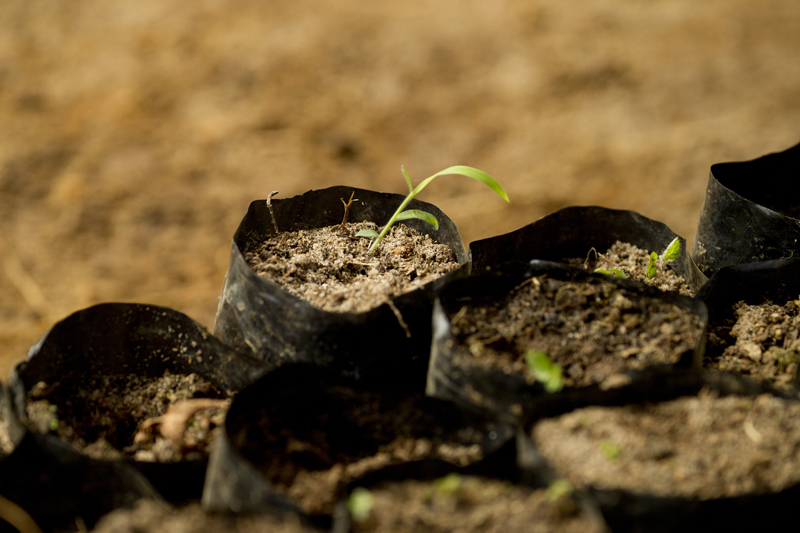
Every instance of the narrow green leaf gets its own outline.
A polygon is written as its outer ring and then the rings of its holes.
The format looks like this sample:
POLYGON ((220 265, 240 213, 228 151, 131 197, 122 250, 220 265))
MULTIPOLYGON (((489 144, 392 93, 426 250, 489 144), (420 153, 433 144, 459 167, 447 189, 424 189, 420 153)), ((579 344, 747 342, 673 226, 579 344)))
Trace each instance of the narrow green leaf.
POLYGON ((544 386, 547 392, 559 392, 563 387, 563 381, 561 367, 551 361, 549 357, 544 352, 529 350, 525 356, 526 364, 533 374, 536 380, 541 382, 544 386))
POLYGON ((401 170, 405 177, 407 183, 409 187, 409 192, 413 194, 414 191, 413 186, 411 179, 409 175, 403 166, 401 166, 401 170))
POLYGON ((353 519, 358 522, 363 522, 368 518, 371 510, 374 505, 374 497, 369 490, 362 487, 356 487, 351 493, 347 501, 347 506, 353 519))
POLYGON ((607 275, 612 275, 615 277, 627 279, 625 272, 620 269, 607 269, 599 268, 594 270, 595 273, 599 273, 607 275))
POLYGON ((364 229, 355 234, 355 237, 368 237, 373 238, 378 236, 378 234, 376 231, 368 229, 364 229))
POLYGON ((658 254, 655 252, 651 252, 649 259, 649 262, 647 268, 647 275, 648 279, 652 279, 656 275, 657 267, 658 254))
POLYGON ((680 251, 680 241, 678 237, 673 239, 662 254, 661 258, 664 263, 668 263, 672 261, 677 258, 680 251))
POLYGON ((434 179, 439 176, 452 174, 466 176, 480 181, 488 186, 508 202, 510 201, 507 194, 501 186, 488 174, 478 169, 468 166, 458 165, 449 167, 425 179, 414 189, 413 194, 418 194, 424 188, 434 179))
POLYGON ((424 211, 418 210, 409 209, 402 212, 395 218, 395 221, 411 219, 417 219, 422 220, 433 226, 438 230, 438 220, 432 215, 424 211))

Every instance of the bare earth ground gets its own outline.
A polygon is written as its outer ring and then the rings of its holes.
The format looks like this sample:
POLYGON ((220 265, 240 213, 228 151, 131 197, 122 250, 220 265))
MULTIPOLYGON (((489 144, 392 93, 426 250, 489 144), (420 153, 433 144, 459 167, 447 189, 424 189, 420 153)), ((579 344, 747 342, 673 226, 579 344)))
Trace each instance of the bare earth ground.
POLYGON ((466 242, 512 230, 566 205, 594 204, 635 210, 662 221, 692 240, 711 163, 752 158, 800 142, 800 3, 795 0, 708 0, 588 0, 579 4, 524 0, 390 0, 370 3, 353 0, 196 1, 3 0, 0 11, 0 377, 57 319, 100 301, 144 302, 174 307, 211 327, 227 263, 231 237, 249 202, 277 189, 283 197, 339 183, 402 193, 401 163, 417 181, 451 164, 470 164, 493 174, 510 193, 511 205, 473 181, 446 176, 425 191, 423 199, 438 204, 459 226, 466 242))

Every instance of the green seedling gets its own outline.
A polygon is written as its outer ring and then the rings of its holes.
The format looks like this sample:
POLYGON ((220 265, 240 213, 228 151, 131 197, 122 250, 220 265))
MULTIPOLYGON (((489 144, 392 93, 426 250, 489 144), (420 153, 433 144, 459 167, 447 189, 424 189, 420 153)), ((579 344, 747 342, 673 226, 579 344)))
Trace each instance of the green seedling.
POLYGON ((621 452, 621 448, 609 441, 605 440, 600 443, 600 449, 603 454, 610 460, 616 459, 620 456, 621 452))
POLYGON ((613 269, 615 268, 609 269, 599 268, 594 270, 595 273, 599 273, 607 275, 611 275, 615 277, 627 279, 625 272, 620 269, 613 269))
POLYGON ((551 361, 545 352, 529 350, 525 356, 525 360, 528 367, 534 375, 535 379, 543 384, 546 391, 551 393, 560 391, 563 387, 563 380, 561 367, 551 361))
POLYGON ((647 269, 647 276, 649 280, 655 277, 657 270, 657 262, 660 260, 662 264, 666 264, 675 260, 679 254, 680 250, 680 242, 678 237, 675 237, 669 244, 660 256, 655 252, 651 252, 647 269))
POLYGON ((448 496, 452 495, 460 488, 462 481, 461 476, 456 473, 451 473, 444 477, 436 480, 435 484, 439 493, 448 496))
POLYGON ((554 502, 561 498, 561 497, 570 495, 573 493, 574 489, 573 485, 565 479, 557 479, 550 483, 546 491, 546 495, 549 501, 554 502))
POLYGON ((59 422, 56 414, 57 410, 57 405, 50 405, 48 408, 51 413, 53 414, 53 418, 51 418, 48 424, 49 431, 56 431, 59 426, 59 422))
POLYGON ((351 493, 347 501, 347 506, 351 515, 356 522, 364 522, 368 518, 372 508, 374 505, 374 497, 368 489, 361 487, 356 487, 351 493))
POLYGON ((414 187, 409 175, 403 167, 400 167, 409 187, 410 193, 403 201, 379 234, 373 230, 362 230, 357 233, 356 237, 371 237, 375 238, 368 252, 374 253, 378 248, 382 240, 394 223, 401 220, 414 219, 422 220, 438 229, 438 220, 432 215, 424 211, 411 209, 406 210, 407 206, 415 196, 425 188, 431 181, 440 176, 449 174, 466 176, 482 182, 491 188, 508 202, 509 198, 501 186, 490 176, 484 172, 472 167, 459 165, 449 167, 427 178, 414 187))

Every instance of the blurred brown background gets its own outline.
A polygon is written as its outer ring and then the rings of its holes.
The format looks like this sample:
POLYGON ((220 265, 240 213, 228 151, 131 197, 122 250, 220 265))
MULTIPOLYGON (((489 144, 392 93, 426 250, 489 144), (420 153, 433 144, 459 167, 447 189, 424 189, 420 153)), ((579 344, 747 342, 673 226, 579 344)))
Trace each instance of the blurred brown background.
POLYGON ((249 202, 277 189, 283 197, 339 183, 403 193, 402 163, 417 180, 452 164, 470 164, 491 173, 510 192, 510 206, 477 182, 446 176, 424 191, 422 199, 438 204, 458 224, 466 242, 509 231, 567 205, 592 204, 633 209, 664 222, 692 240, 711 164, 782 150, 800 141, 800 3, 796 0, 588 0, 580 3, 533 0, 328 0, 200 0, 192 2, 169 0, 3 0, 0 4, 0 377, 60 317, 102 301, 146 302, 173 307, 211 327, 227 263, 231 237, 249 202))

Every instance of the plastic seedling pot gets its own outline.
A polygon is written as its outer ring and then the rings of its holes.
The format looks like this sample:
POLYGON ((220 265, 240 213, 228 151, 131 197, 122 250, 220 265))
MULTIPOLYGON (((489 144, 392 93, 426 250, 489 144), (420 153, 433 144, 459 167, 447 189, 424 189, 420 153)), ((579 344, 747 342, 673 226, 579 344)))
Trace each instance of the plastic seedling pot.
POLYGON ((501 469, 494 463, 490 469, 479 463, 469 467, 461 467, 439 460, 416 461, 391 466, 369 473, 345 487, 336 510, 333 531, 337 533, 368 531, 454 530, 479 531, 489 524, 495 529, 510 532, 544 530, 549 524, 550 530, 600 532, 608 530, 596 503, 585 493, 576 491, 556 497, 548 490, 549 484, 524 482, 514 456, 501 469), (366 488, 372 501, 367 512, 356 500, 366 488), (526 511, 529 516, 517 516, 526 511))
POLYGON ((791 192, 800 177, 800 144, 785 151, 766 155, 752 161, 719 163, 711 167, 705 198, 698 224, 692 255, 699 267, 709 275, 724 266, 792 257, 800 253, 800 195, 791 192))
POLYGON ((685 239, 674 233, 667 225, 630 210, 617 210, 594 206, 574 206, 559 210, 519 229, 509 233, 473 242, 469 248, 472 259, 472 272, 476 274, 509 262, 525 262, 536 260, 559 262, 566 258, 586 258, 592 248, 601 254, 618 241, 632 244, 646 251, 661 253, 675 237, 679 237, 681 248, 678 257, 667 267, 686 280, 688 287, 695 292, 707 279, 699 270, 689 255, 685 239))
MULTIPOLYGON (((439 221, 439 230, 419 220, 407 220, 400 222, 449 247, 462 267, 417 289, 393 298, 392 303, 408 328, 409 338, 391 306, 385 303, 364 313, 344 313, 324 311, 292 295, 275 283, 257 275, 244 259, 243 253, 276 233, 266 201, 260 200, 252 203, 234 236, 229 267, 226 276, 214 328, 215 335, 235 349, 271 364, 280 364, 291 361, 312 361, 358 379, 382 381, 386 386, 415 390, 423 390, 431 336, 430 321, 433 301, 438 290, 447 280, 468 274, 468 256, 454 223, 435 206, 415 200, 408 207, 432 213, 439 221)), ((296 231, 338 225, 342 220, 342 198, 348 198, 354 190, 356 199, 350 210, 348 222, 372 221, 378 224, 386 223, 404 198, 400 195, 381 193, 347 187, 332 187, 285 199, 272 199, 272 209, 280 231, 296 231)))
MULTIPOLYGON (((645 410, 682 397, 695 398, 704 393, 712 398, 745 397, 758 404, 759 398, 773 397, 792 402, 798 400, 733 374, 680 369, 662 370, 643 372, 627 386, 605 390, 593 387, 540 397, 529 406, 518 437, 519 464, 524 470, 530 468, 537 476, 542 469, 550 470, 550 476, 570 479, 570 472, 559 471, 552 459, 532 438, 532 433, 540 423, 584 408, 636 406, 630 411, 641 416, 639 423, 629 422, 628 427, 635 433, 642 427, 654 427, 645 410)), ((793 504, 800 494, 800 484, 794 483, 781 490, 772 492, 756 491, 734 496, 705 498, 657 495, 647 492, 651 489, 602 488, 592 484, 585 488, 599 504, 607 522, 613 531, 630 532, 779 530, 794 514, 793 504)), ((669 450, 659 449, 659 438, 642 440, 648 449, 633 449, 623 444, 609 453, 608 460, 611 465, 626 454, 635 458, 650 457, 674 465, 682 465, 680 456, 670 462, 669 450)), ((582 418, 578 429, 563 444, 564 448, 571 445, 569 441, 592 442, 581 432, 592 427, 592 419, 582 418)), ((573 465, 579 471, 590 460, 588 453, 573 465)), ((711 473, 694 475, 688 478, 703 480, 715 479, 711 473)), ((604 478, 604 484, 618 483, 617 477, 610 474, 604 478)), ((688 439, 689 423, 685 423, 685 428, 677 433, 688 439)), ((626 443, 632 447, 642 437, 637 435, 626 443)), ((757 438, 756 433, 750 433, 751 438, 757 438)), ((712 424, 711 419, 705 419, 705 423, 712 424)), ((582 483, 572 481, 582 488, 582 483)), ((709 461, 713 457, 709 449, 709 461)))
MULTIPOLYGON (((721 355, 724 349, 736 341, 725 331, 736 322, 734 307, 739 301, 749 305, 759 305, 769 302, 782 307, 786 302, 800 299, 800 258, 791 258, 729 266, 720 268, 699 291, 697 297, 706 303, 709 313, 709 333, 715 333, 715 338, 710 338, 706 358, 706 365, 710 364, 721 355)), ((784 346, 797 357, 797 347, 792 344, 791 331, 783 331, 777 339, 767 334, 773 321, 773 317, 764 317, 759 338, 767 345, 784 346)), ((795 387, 800 383, 800 376, 795 365, 792 381, 795 387)), ((767 365, 771 361, 761 361, 767 365)))
POLYGON ((286 364, 237 394, 227 416, 224 433, 220 434, 211 455, 203 501, 205 507, 218 511, 250 512, 274 508, 277 502, 290 502, 305 512, 329 523, 336 505, 338 489, 349 481, 386 465, 435 458, 466 466, 493 456, 502 456, 499 450, 514 437, 511 426, 444 401, 413 393, 363 388, 359 383, 324 368, 305 363, 286 364))
MULTIPOLYGON (((196 374, 211 384, 224 397, 240 389, 265 371, 264 363, 253 360, 225 346, 194 320, 176 311, 162 307, 137 304, 102 304, 78 312, 54 325, 31 350, 26 361, 19 363, 12 369, 9 385, 12 411, 16 417, 30 426, 28 395, 41 382, 58 388, 60 396, 68 395, 61 405, 51 405, 57 417, 60 413, 80 409, 70 407, 73 401, 78 402, 81 394, 106 393, 87 389, 94 380, 113 379, 123 383, 137 376, 156 379, 168 374, 183 375, 196 374)), ((103 466, 106 471, 131 465, 144 474, 167 500, 176 502, 201 498, 206 460, 155 462, 128 459, 87 461, 80 459, 90 465, 109 463, 113 466, 103 466)), ((55 428, 36 428, 36 439, 51 449, 65 455, 57 461, 67 461, 66 457, 81 456, 72 446, 54 433, 55 428)), ((120 439, 128 438, 122 435, 131 420, 119 418, 118 427, 109 426, 109 431, 120 432, 120 439)), ((135 416, 128 430, 136 431, 135 416)), ((108 483, 118 483, 113 478, 108 483)), ((75 416, 84 416, 76 411, 75 416)))
POLYGON ((0 403, 13 445, 13 451, 7 456, 0 458, 0 495, 24 509, 43 531, 66 530, 74 526, 79 517, 88 527, 92 527, 101 516, 117 508, 132 506, 134 502, 142 498, 161 498, 158 493, 141 473, 130 465, 120 462, 97 461, 81 454, 55 440, 27 431, 11 411, 11 402, 8 389, 0 385, 0 403))
POLYGON ((561 369, 564 387, 569 388, 622 379, 625 373, 660 364, 700 368, 703 356, 707 310, 701 301, 674 293, 669 293, 626 279, 587 272, 578 267, 543 261, 531 261, 530 264, 508 263, 498 269, 453 282, 442 291, 434 311, 434 337, 426 392, 430 395, 487 410, 514 421, 521 415, 524 405, 541 395, 548 394, 543 381, 530 375, 524 357, 529 349, 545 353, 557 365, 570 365, 561 369), (627 341, 661 331, 663 327, 673 328, 673 332, 640 346, 627 341), (660 355, 649 356, 654 343, 664 347, 660 355), (481 316, 491 317, 484 326, 472 321, 481 316), (494 351, 500 356, 497 363, 490 362, 494 351), (626 327, 628 314, 635 324, 626 327), (490 340, 480 340, 485 329, 490 340), (576 294, 581 297, 573 302, 569 294, 576 294), (680 314, 682 322, 675 321, 680 314))

